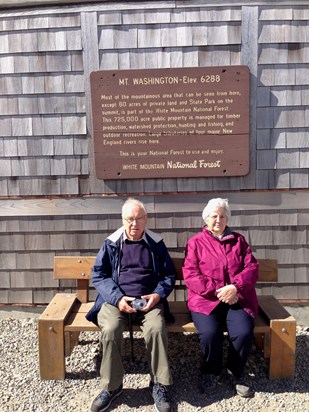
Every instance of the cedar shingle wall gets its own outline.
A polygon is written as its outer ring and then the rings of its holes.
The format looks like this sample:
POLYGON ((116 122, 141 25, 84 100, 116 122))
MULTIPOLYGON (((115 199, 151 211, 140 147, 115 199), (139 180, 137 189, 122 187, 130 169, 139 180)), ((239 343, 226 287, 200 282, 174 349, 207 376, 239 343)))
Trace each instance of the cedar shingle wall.
POLYGON ((70 291, 73 285, 68 282, 60 284, 52 279, 52 263, 54 254, 95 254, 104 238, 120 225, 119 215, 123 199, 130 195, 143 196, 150 213, 149 226, 163 235, 173 255, 182 255, 188 237, 196 233, 201 227, 201 211, 209 198, 219 196, 229 197, 234 211, 231 226, 246 235, 257 256, 277 258, 279 262, 279 285, 260 288, 258 293, 272 293, 281 299, 308 299, 309 261, 308 233, 309 227, 308 171, 309 161, 309 124, 308 115, 309 89, 309 9, 305 2, 292 2, 287 6, 274 2, 221 2, 187 1, 118 2, 114 1, 63 7, 0 10, 0 303, 47 303, 59 288, 70 291), (89 85, 89 72, 100 69, 129 69, 214 66, 247 64, 250 69, 250 173, 243 177, 217 178, 149 179, 110 181, 97 180, 94 174, 89 85))

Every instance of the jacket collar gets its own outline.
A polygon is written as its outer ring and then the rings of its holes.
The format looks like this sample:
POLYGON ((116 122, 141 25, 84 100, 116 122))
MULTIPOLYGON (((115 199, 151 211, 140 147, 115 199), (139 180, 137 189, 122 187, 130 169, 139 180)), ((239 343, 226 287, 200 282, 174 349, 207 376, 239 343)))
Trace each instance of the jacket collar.
MULTIPOLYGON (((107 240, 108 238, 111 242, 115 243, 118 241, 123 239, 124 237, 124 226, 122 226, 108 237, 107 240)), ((155 243, 159 243, 162 239, 162 237, 158 234, 146 228, 145 229, 142 239, 145 239, 148 244, 147 236, 149 236, 155 243)))
POLYGON ((234 238, 234 235, 230 228, 227 225, 221 237, 219 237, 215 236, 212 232, 208 230, 206 226, 204 226, 203 229, 205 231, 211 236, 214 238, 220 240, 218 241, 223 241, 234 238))

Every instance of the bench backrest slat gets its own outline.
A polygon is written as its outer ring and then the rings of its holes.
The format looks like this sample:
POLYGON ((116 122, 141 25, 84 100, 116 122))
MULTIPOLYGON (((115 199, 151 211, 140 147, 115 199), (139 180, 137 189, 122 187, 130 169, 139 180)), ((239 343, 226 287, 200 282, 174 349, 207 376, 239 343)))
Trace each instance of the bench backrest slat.
POLYGON ((259 278, 258 282, 270 282, 274 283, 278 282, 278 264, 277 260, 273 259, 259 259, 259 278))
MULTIPOLYGON (((95 260, 95 256, 55 256, 54 261, 54 279, 91 279, 92 268, 95 260)), ((259 259, 259 282, 271 282, 273 283, 278 281, 278 267, 277 260, 269 259, 259 259)), ((182 269, 184 258, 172 258, 177 272, 177 280, 183 280, 182 269)))
POLYGON ((54 266, 53 279, 91 279, 92 275, 92 268, 96 257, 84 256, 54 256, 54 266))
MULTIPOLYGON (((273 283, 278 281, 278 267, 277 260, 271 259, 260 259, 258 260, 259 264, 259 277, 258 281, 259 283, 264 282, 271 282, 273 283)), ((177 273, 177 280, 183 280, 182 268, 184 260, 184 258, 173 258, 173 260, 177 273)))

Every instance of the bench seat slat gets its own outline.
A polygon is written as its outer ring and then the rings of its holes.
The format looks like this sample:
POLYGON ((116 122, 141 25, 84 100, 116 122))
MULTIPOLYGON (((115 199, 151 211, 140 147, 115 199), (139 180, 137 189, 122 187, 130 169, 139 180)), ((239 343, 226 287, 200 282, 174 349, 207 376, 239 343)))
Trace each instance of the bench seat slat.
MULTIPOLYGON (((65 323, 64 329, 66 332, 89 331, 97 331, 101 330, 97 326, 90 322, 85 318, 85 315, 91 307, 91 302, 86 304, 79 304, 74 306, 65 323)), ((185 302, 171 302, 170 304, 172 312, 175 318, 175 322, 167 325, 169 332, 196 332, 196 329, 191 319, 190 314, 186 306, 185 302)), ((269 325, 262 317, 258 316, 255 320, 255 333, 265 333, 269 329, 269 325)), ((133 330, 138 331, 142 330, 136 325, 134 325, 133 330)))

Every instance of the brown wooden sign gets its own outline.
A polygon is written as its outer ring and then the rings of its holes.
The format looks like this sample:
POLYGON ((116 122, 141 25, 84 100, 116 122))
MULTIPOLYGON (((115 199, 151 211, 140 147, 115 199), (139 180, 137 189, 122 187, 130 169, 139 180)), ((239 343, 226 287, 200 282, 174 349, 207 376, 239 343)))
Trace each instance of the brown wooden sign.
POLYGON ((98 178, 107 179, 162 178, 214 176, 243 176, 249 172, 249 71, 247 66, 224 66, 224 67, 97 71, 92 73, 90 77, 91 86, 95 163, 96 174, 98 178))

